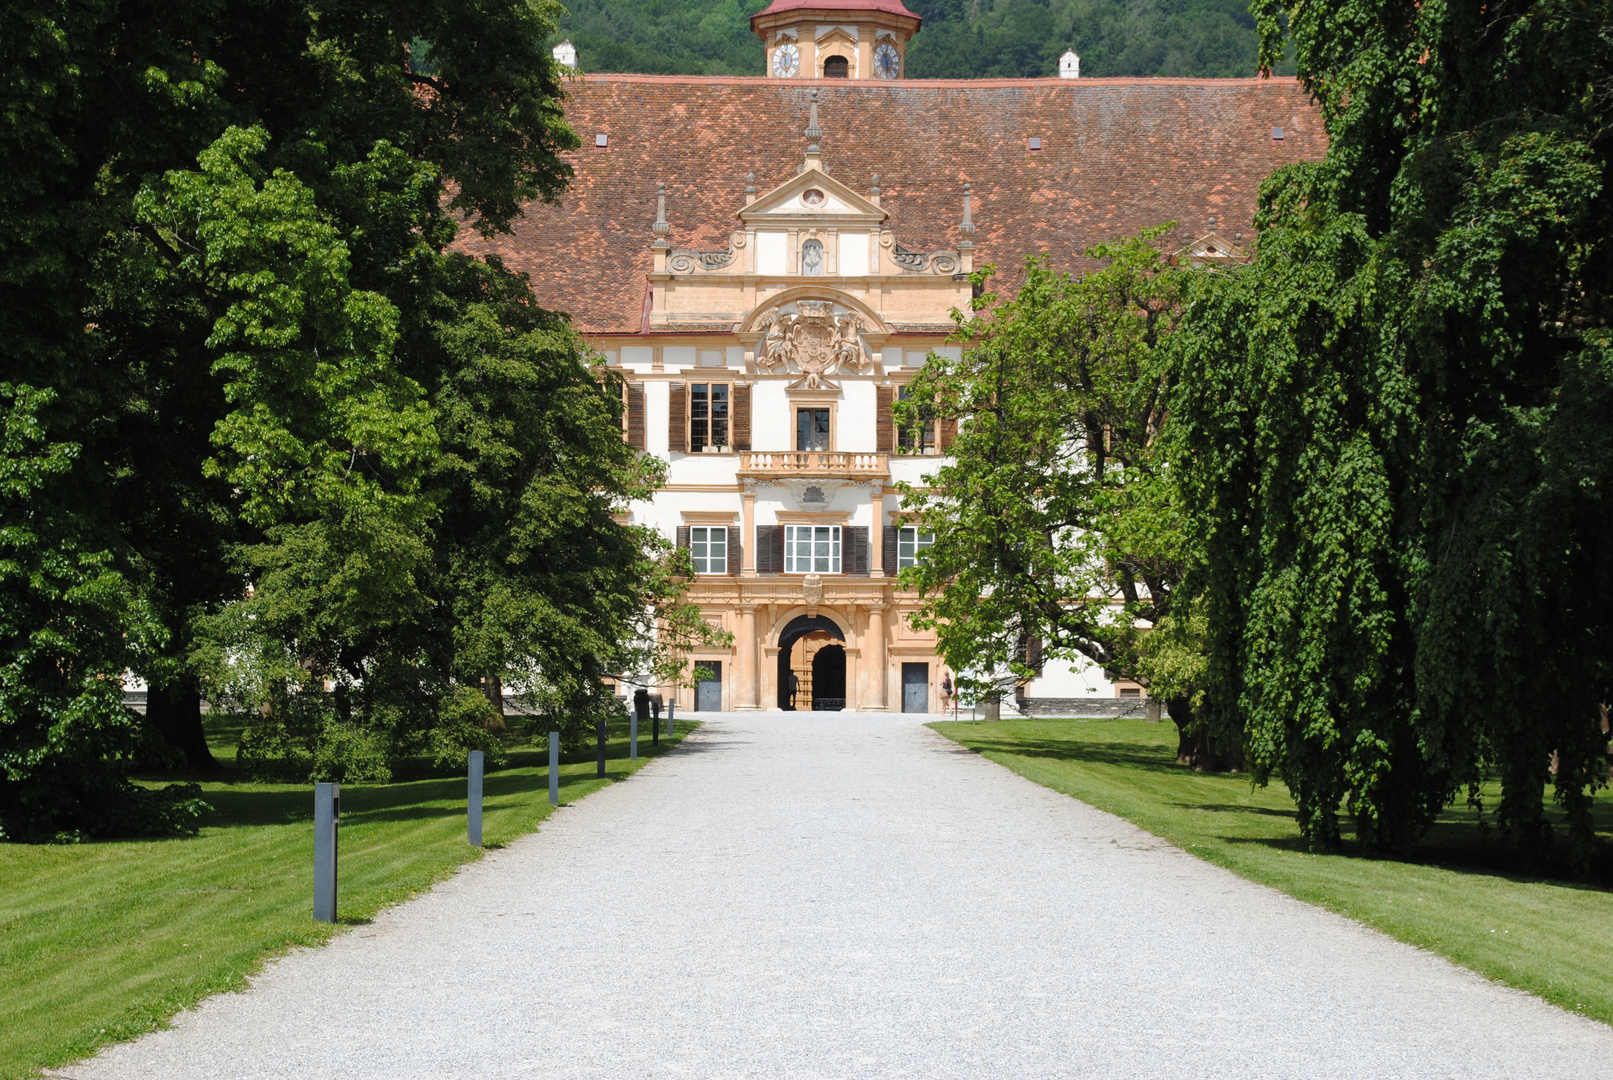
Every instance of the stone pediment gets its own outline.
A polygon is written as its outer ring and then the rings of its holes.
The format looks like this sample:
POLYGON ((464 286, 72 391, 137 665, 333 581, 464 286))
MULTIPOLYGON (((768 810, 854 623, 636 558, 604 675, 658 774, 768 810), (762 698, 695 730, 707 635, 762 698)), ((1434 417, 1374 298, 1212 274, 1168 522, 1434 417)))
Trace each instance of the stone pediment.
POLYGON ((1217 234, 1212 232, 1173 253, 1171 257, 1173 262, 1182 263, 1216 264, 1247 261, 1246 254, 1217 234))
POLYGON ((752 203, 739 211, 738 216, 750 227, 771 225, 794 226, 822 224, 880 226, 889 215, 868 198, 819 169, 809 167, 800 174, 760 196, 752 203))

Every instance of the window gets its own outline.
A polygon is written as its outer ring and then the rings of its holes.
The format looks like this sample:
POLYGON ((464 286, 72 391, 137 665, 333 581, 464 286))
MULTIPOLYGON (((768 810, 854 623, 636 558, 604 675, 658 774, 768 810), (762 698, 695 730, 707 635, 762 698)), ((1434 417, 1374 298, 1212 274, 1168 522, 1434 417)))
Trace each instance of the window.
POLYGON ((722 448, 729 444, 729 385, 696 383, 690 385, 690 453, 704 452, 707 446, 722 448))
POLYGON ((785 529, 785 573, 841 573, 841 526, 787 525, 785 529))
POLYGON ((915 567, 922 560, 924 550, 933 545, 934 539, 933 533, 918 527, 909 526, 900 528, 898 535, 897 570, 915 567))
MULTIPOLYGON (((931 409, 926 407, 921 409, 921 423, 917 426, 904 426, 899 430, 898 442, 900 447, 911 452, 922 453, 933 452, 935 448, 935 424, 931 409)), ((899 392, 900 400, 906 400, 909 396, 909 389, 903 385, 899 392)))
POLYGON ((781 275, 786 273, 787 253, 787 234, 781 231, 760 231, 757 235, 757 248, 758 272, 762 274, 781 275))
POLYGON ((696 573, 707 574, 728 574, 727 555, 728 528, 724 526, 693 526, 690 530, 689 549, 696 573))
POLYGON ((849 72, 848 58, 841 56, 831 56, 825 60, 823 70, 824 78, 848 78, 849 72))
POLYGON ((801 275, 806 276, 822 276, 824 272, 824 248, 822 242, 817 240, 808 240, 802 245, 801 254, 801 275))
POLYGON ((798 409, 797 414, 797 451, 827 451, 829 446, 830 409, 798 409))

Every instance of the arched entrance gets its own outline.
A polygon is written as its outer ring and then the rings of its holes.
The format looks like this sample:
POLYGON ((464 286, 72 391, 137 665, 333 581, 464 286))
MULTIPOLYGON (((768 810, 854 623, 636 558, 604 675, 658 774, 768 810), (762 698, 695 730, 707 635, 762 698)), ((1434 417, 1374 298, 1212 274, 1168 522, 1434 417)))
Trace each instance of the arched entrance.
POLYGON ((813 684, 812 705, 814 711, 843 711, 846 705, 846 653, 842 645, 828 645, 818 649, 812 659, 813 684))
MULTIPOLYGON (((790 621, 779 634, 778 645, 777 676, 778 696, 777 705, 781 710, 792 711, 796 708, 792 700, 792 656, 796 642, 809 635, 819 633, 844 643, 844 633, 834 621, 822 615, 812 617, 800 616, 790 621)), ((826 646, 840 652, 839 697, 844 698, 845 672, 845 654, 842 646, 826 646)), ((812 670, 815 684, 817 671, 815 664, 812 670)))

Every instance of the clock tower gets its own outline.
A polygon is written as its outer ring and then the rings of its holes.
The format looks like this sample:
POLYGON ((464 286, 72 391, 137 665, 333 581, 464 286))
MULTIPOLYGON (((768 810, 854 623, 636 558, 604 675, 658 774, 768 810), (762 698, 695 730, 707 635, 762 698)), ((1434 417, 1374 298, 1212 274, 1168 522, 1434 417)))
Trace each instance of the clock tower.
POLYGON ((890 80, 904 78, 906 47, 923 20, 904 6, 902 0, 773 0, 769 7, 750 18, 753 31, 763 40, 766 51, 767 75, 775 78, 890 80))

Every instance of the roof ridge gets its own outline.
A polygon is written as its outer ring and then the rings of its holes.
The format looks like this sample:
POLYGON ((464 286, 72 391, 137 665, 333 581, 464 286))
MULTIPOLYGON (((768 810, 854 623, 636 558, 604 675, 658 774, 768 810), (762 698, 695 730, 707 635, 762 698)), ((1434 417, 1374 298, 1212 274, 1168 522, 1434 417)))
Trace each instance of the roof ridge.
POLYGON ((1300 82, 1295 76, 1206 77, 1083 77, 1077 80, 1053 77, 970 79, 836 80, 828 86, 823 81, 759 76, 662 75, 629 73, 592 73, 580 76, 584 81, 661 83, 684 85, 772 85, 805 89, 830 90, 845 86, 896 91, 916 87, 943 88, 1055 86, 1076 89, 1093 84, 1108 86, 1138 85, 1153 86, 1188 85, 1227 86, 1273 85, 1292 88, 1300 82))

